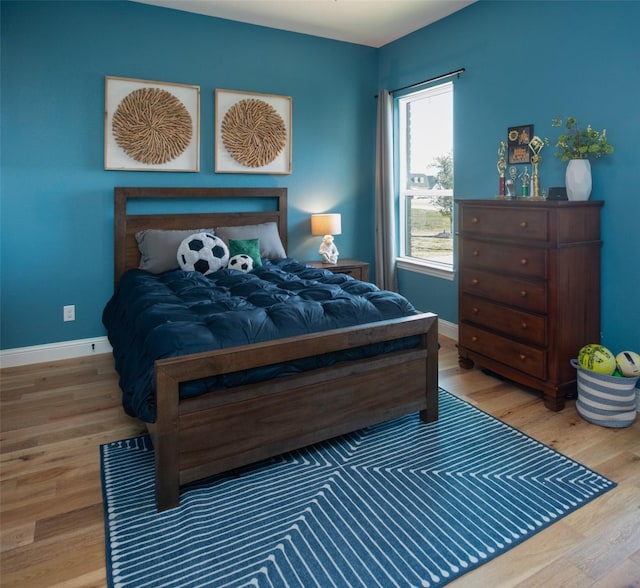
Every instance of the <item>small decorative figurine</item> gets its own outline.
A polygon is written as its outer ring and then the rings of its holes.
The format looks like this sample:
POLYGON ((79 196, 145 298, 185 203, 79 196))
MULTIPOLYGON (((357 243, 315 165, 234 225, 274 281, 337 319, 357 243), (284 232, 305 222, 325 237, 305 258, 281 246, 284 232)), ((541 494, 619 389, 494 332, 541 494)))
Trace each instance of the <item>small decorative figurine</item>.
POLYGON ((539 165, 542 160, 540 152, 544 146, 544 142, 539 136, 534 136, 529 144, 529 148, 533 154, 531 159, 533 166, 532 189, 532 198, 536 200, 544 199, 543 198, 540 193, 539 170, 539 165))
POLYGON ((500 141, 498 152, 499 158, 497 164, 497 169, 499 173, 499 197, 505 197, 505 173, 507 165, 505 158, 506 147, 506 143, 504 141, 500 141))
POLYGON ((505 198, 510 200, 516 197, 515 190, 516 192, 516 180, 518 176, 517 169, 514 165, 509 170, 509 178, 506 182, 506 191, 505 198))
POLYGON ((521 189, 521 196, 526 199, 529 195, 529 191, 530 187, 531 177, 528 170, 528 166, 526 166, 521 176, 522 180, 521 189))
POLYGON ((333 236, 329 234, 324 236, 318 251, 322 258, 325 263, 336 264, 338 260, 339 252, 334 242, 333 236))

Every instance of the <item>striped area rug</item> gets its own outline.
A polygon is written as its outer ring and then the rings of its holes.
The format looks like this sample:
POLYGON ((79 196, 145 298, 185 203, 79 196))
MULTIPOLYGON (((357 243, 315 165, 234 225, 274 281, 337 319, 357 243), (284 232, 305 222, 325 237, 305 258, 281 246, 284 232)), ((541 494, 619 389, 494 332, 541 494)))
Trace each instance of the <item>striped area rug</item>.
POLYGON ((148 436, 101 446, 108 583, 112 588, 137 587, 378 587, 441 586, 495 557, 615 486, 611 481, 450 394, 440 390, 440 421, 426 425, 411 415, 282 456, 184 489, 177 509, 158 514, 155 509, 153 455, 148 436))

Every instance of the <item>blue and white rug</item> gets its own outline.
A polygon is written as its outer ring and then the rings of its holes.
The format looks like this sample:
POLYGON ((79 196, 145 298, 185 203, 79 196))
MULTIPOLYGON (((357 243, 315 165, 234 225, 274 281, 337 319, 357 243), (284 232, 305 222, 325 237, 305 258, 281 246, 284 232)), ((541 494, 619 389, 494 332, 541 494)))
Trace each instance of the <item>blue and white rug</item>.
POLYGON ((442 390, 438 423, 422 424, 416 414, 366 429, 246 468, 238 475, 222 475, 183 490, 179 508, 157 514, 154 499, 154 457, 148 436, 101 446, 108 582, 111 587, 346 587, 439 587, 497 556, 615 486, 613 482, 442 390))

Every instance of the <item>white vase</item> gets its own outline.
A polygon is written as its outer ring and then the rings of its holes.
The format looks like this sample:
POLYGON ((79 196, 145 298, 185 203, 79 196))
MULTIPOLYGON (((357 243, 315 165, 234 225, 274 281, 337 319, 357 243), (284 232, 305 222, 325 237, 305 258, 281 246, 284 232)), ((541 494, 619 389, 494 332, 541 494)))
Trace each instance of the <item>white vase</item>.
POLYGON ((584 201, 589 199, 592 187, 591 167, 589 159, 573 159, 568 162, 565 176, 568 201, 584 201))

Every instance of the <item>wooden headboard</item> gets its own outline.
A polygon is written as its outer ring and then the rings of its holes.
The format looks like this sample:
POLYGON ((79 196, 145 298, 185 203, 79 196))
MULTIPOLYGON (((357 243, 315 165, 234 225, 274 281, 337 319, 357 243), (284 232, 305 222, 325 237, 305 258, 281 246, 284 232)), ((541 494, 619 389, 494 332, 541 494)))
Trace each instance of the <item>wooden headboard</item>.
POLYGON ((114 276, 116 289, 122 275, 128 270, 139 266, 140 254, 135 236, 137 232, 147 229, 192 229, 205 227, 232 226, 273 222, 277 224, 283 246, 288 252, 287 233, 287 188, 188 188, 152 187, 148 188, 132 187, 115 187, 114 192, 115 261, 114 276), (127 214, 127 203, 133 200, 156 199, 264 199, 275 200, 275 210, 250 212, 227 212, 215 211, 215 203, 212 201, 212 212, 185 213, 127 214))

